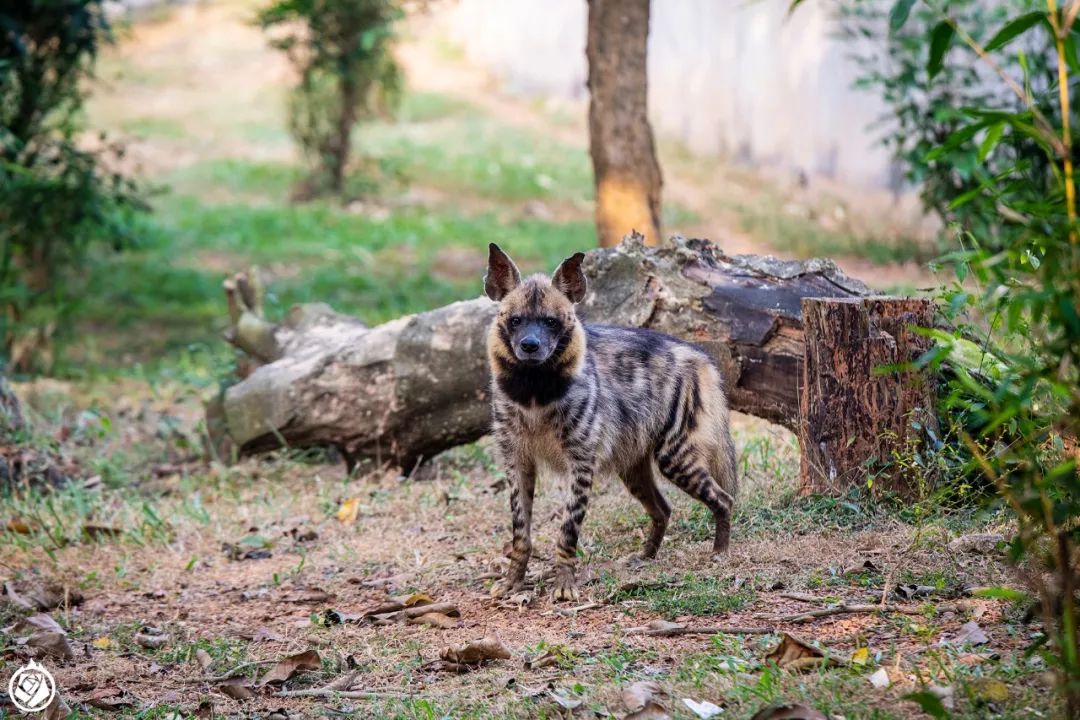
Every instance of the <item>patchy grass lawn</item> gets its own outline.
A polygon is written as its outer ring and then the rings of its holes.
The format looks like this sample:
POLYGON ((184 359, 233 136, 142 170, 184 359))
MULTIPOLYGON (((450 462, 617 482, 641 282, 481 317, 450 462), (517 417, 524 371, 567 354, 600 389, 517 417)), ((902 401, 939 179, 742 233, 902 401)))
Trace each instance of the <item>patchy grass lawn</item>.
MULTIPOLYGON (((197 395, 176 382, 162 381, 153 389, 131 379, 117 400, 114 386, 41 382, 20 387, 42 432, 67 437, 63 447, 102 481, 48 491, 22 489, 0 499, 5 577, 24 596, 43 586, 61 585, 85 598, 51 611, 69 634, 72 660, 45 659, 70 704, 88 703, 107 690, 125 717, 167 717, 172 713, 259 716, 280 709, 299 715, 407 718, 566 717, 569 704, 577 717, 622 717, 621 689, 638 680, 653 680, 668 694, 665 703, 675 718, 693 718, 682 697, 724 706, 726 717, 745 718, 768 702, 803 701, 834 717, 918 718, 919 709, 902 697, 931 684, 952 689, 956 718, 1035 717, 1052 711, 1041 658, 1024 653, 1035 631, 1009 601, 973 597, 968 587, 1011 584, 1003 557, 948 550, 948 542, 962 532, 1001 530, 997 518, 947 515, 909 524, 902 511, 855 493, 841 499, 796 496, 797 448, 759 421, 738 417, 735 429, 744 488, 729 555, 718 562, 710 557, 706 511, 669 486, 675 520, 657 561, 636 569, 623 561, 642 545, 648 518, 616 481, 599 483, 580 544, 584 594, 577 608, 551 603, 544 571, 550 567, 562 488, 542 480, 535 514, 537 543, 532 591, 507 604, 490 601, 487 589, 505 562, 501 551, 510 534, 506 492, 483 443, 449 452, 411 479, 389 471, 352 479, 321 455, 289 453, 228 468, 203 464, 194 448, 199 434, 197 395), (393 598, 419 593, 460 610, 455 627, 443 629, 410 624, 330 623, 328 611, 356 616, 393 598), (866 647, 862 663, 794 672, 765 660, 784 632, 792 632, 843 659, 866 647), (498 637, 512 655, 461 676, 435 670, 441 649, 487 636, 498 637), (628 632, 658 619, 690 625, 762 628, 763 634, 724 633, 655 638, 628 632), (308 650, 318 652, 319 665, 279 686, 258 688, 258 679, 276 660, 308 650), (847 602, 879 604, 886 595, 886 611, 831 615, 801 623, 783 617, 847 602), (278 695, 319 688, 355 671, 351 686, 368 697, 278 695), (987 644, 967 646, 948 643, 966 622, 974 622, 989 636, 987 644), (225 675, 254 688, 254 697, 237 701, 220 689, 225 675), (162 630, 168 640, 153 649, 139 643, 146 625, 162 630), (867 678, 883 667, 892 685, 876 690, 867 678), (525 663, 548 651, 555 659, 532 669, 525 663), (338 513, 352 498, 356 518, 338 513), (907 586, 925 586, 909 598, 907 586)), ((25 654, 8 640, 4 661, 13 668, 25 654)))

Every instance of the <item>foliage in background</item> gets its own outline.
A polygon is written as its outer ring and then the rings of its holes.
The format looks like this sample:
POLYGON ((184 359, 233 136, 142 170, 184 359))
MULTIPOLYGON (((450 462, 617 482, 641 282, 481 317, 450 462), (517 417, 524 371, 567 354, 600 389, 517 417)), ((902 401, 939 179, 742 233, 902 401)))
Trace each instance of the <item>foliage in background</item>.
POLYGON ((258 13, 258 21, 264 29, 277 28, 283 32, 272 40, 274 47, 283 50, 300 74, 299 82, 292 90, 288 104, 289 129, 311 165, 311 174, 297 194, 302 200, 327 192, 343 194, 352 147, 352 130, 357 121, 369 119, 387 111, 399 100, 402 81, 400 71, 390 52, 396 22, 404 15, 397 0, 279 0, 258 13))
POLYGON ((1010 549, 1018 572, 1040 603, 1044 628, 1035 645, 1056 670, 1068 717, 1080 718, 1080 652, 1078 648, 1076 593, 1080 580, 1080 479, 1077 472, 1077 436, 1080 431, 1080 249, 1073 165, 1075 136, 1070 107, 1080 72, 1077 50, 1077 1, 1058 9, 1055 0, 999 3, 894 0, 856 3, 848 12, 849 37, 880 41, 878 52, 864 57, 864 85, 881 93, 897 120, 885 126, 886 142, 921 186, 924 199, 948 224, 958 247, 944 259, 956 265, 957 281, 944 298, 952 316, 969 319, 952 333, 938 332, 939 345, 922 362, 937 368, 949 359, 954 376, 946 402, 957 434, 964 439, 975 462, 1016 517, 1019 529, 1010 549), (957 362, 957 352, 970 353, 966 340, 974 334, 982 338, 983 354, 957 362))
MULTIPOLYGON (((1001 130, 996 130, 974 143, 944 143, 967 123, 965 108, 1019 109, 1018 100, 1008 87, 995 80, 992 68, 981 62, 944 62, 945 54, 930 54, 953 42, 951 25, 943 24, 935 3, 902 3, 909 10, 902 24, 891 0, 848 0, 841 5, 841 32, 861 73, 855 86, 882 96, 888 109, 877 125, 882 141, 902 168, 905 183, 918 189, 925 209, 939 217, 945 226, 959 226, 979 236, 984 243, 998 240, 999 226, 991 197, 979 195, 981 186, 1019 162, 1034 166, 1028 180, 1046 185, 1047 159, 1033 143, 999 143, 1001 130), (968 196, 969 203, 954 202, 968 196)), ((1011 15, 1031 12, 1038 0, 1005 0, 989 3, 979 0, 951 0, 947 10, 973 42, 986 44, 1011 15)), ((1035 89, 1044 90, 1054 84, 1053 56, 1034 45, 1032 39, 1019 36, 1008 42, 1010 51, 1024 50, 1027 76, 1035 89)), ((1053 114, 1052 106, 1044 106, 1042 112, 1053 114)), ((1046 104, 1045 92, 1035 99, 1046 104)))
POLYGON ((89 247, 98 243, 118 249, 128 242, 131 211, 142 207, 138 190, 126 176, 109 168, 121 150, 99 141, 97 150, 76 142, 86 83, 101 44, 111 38, 102 0, 28 0, 6 4, 0 11, 0 369, 6 358, 17 371, 48 363, 50 338, 72 297, 79 264, 89 247))

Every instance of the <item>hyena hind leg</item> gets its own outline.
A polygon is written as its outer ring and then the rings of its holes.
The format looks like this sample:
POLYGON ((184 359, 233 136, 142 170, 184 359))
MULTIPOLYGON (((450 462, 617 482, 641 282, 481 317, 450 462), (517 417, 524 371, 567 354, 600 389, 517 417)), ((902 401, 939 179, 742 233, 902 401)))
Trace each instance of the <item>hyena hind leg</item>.
MULTIPOLYGON (((684 466, 672 459, 684 454, 681 448, 676 447, 658 456, 658 466, 665 477, 692 497, 706 505, 714 515, 715 529, 713 552, 719 554, 727 551, 729 545, 733 497, 723 489, 703 463, 692 461, 684 466)), ((698 454, 692 451, 686 454, 693 458, 698 454)))
POLYGON ((671 512, 670 506, 657 485, 653 469, 653 460, 646 456, 624 474, 623 481, 630 492, 644 507, 651 520, 650 531, 641 555, 642 559, 651 559, 655 557, 665 535, 671 512))

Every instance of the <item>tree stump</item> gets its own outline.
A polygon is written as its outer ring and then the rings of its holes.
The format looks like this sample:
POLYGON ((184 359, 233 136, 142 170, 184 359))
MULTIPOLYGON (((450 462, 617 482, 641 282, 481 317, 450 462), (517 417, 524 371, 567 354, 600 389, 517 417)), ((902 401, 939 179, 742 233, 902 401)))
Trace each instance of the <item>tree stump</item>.
POLYGON ((931 340, 915 331, 916 327, 933 327, 933 304, 929 299, 878 297, 854 298, 802 298, 804 357, 800 402, 801 488, 803 492, 843 493, 854 485, 869 482, 874 490, 893 491, 908 498, 918 492, 919 472, 906 461, 922 444, 928 429, 936 432, 935 393, 936 384, 933 374, 902 368, 930 348, 931 340))

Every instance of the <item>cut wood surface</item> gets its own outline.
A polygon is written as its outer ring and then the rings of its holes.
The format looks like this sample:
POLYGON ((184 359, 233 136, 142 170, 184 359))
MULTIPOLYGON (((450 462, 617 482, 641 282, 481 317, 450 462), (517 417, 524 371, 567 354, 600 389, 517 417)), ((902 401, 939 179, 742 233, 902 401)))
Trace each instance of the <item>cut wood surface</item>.
POLYGON ((936 430, 935 375, 900 369, 928 350, 932 340, 914 329, 934 325, 934 302, 924 298, 871 297, 867 298, 803 298, 802 304, 805 332, 805 356, 799 434, 801 450, 801 485, 804 492, 841 493, 873 476, 875 489, 886 489, 910 496, 915 490, 915 480, 902 463, 895 462, 895 453, 908 458, 921 448, 928 429, 936 430))
MULTIPOLYGON (((356 319, 333 312, 324 305, 295 306, 283 323, 274 323, 263 317, 257 275, 249 272, 226 281, 231 323, 225 337, 249 357, 248 374, 208 406, 208 425, 219 448, 230 442, 244 454, 280 447, 336 446, 350 463, 362 459, 394 463, 408 469, 446 449, 480 438, 489 428, 489 379, 485 349, 486 331, 495 313, 495 304, 484 298, 464 301, 369 328, 356 319)), ((708 241, 677 238, 661 247, 646 247, 639 235, 631 235, 618 247, 589 252, 584 267, 590 286, 578 314, 588 322, 650 328, 696 342, 714 356, 726 380, 732 408, 797 430, 799 414, 799 383, 803 349, 801 304, 803 297, 858 297, 870 293, 862 283, 847 277, 829 260, 796 262, 756 256, 728 257, 708 241)), ((483 268, 477 267, 478 290, 483 268)))

